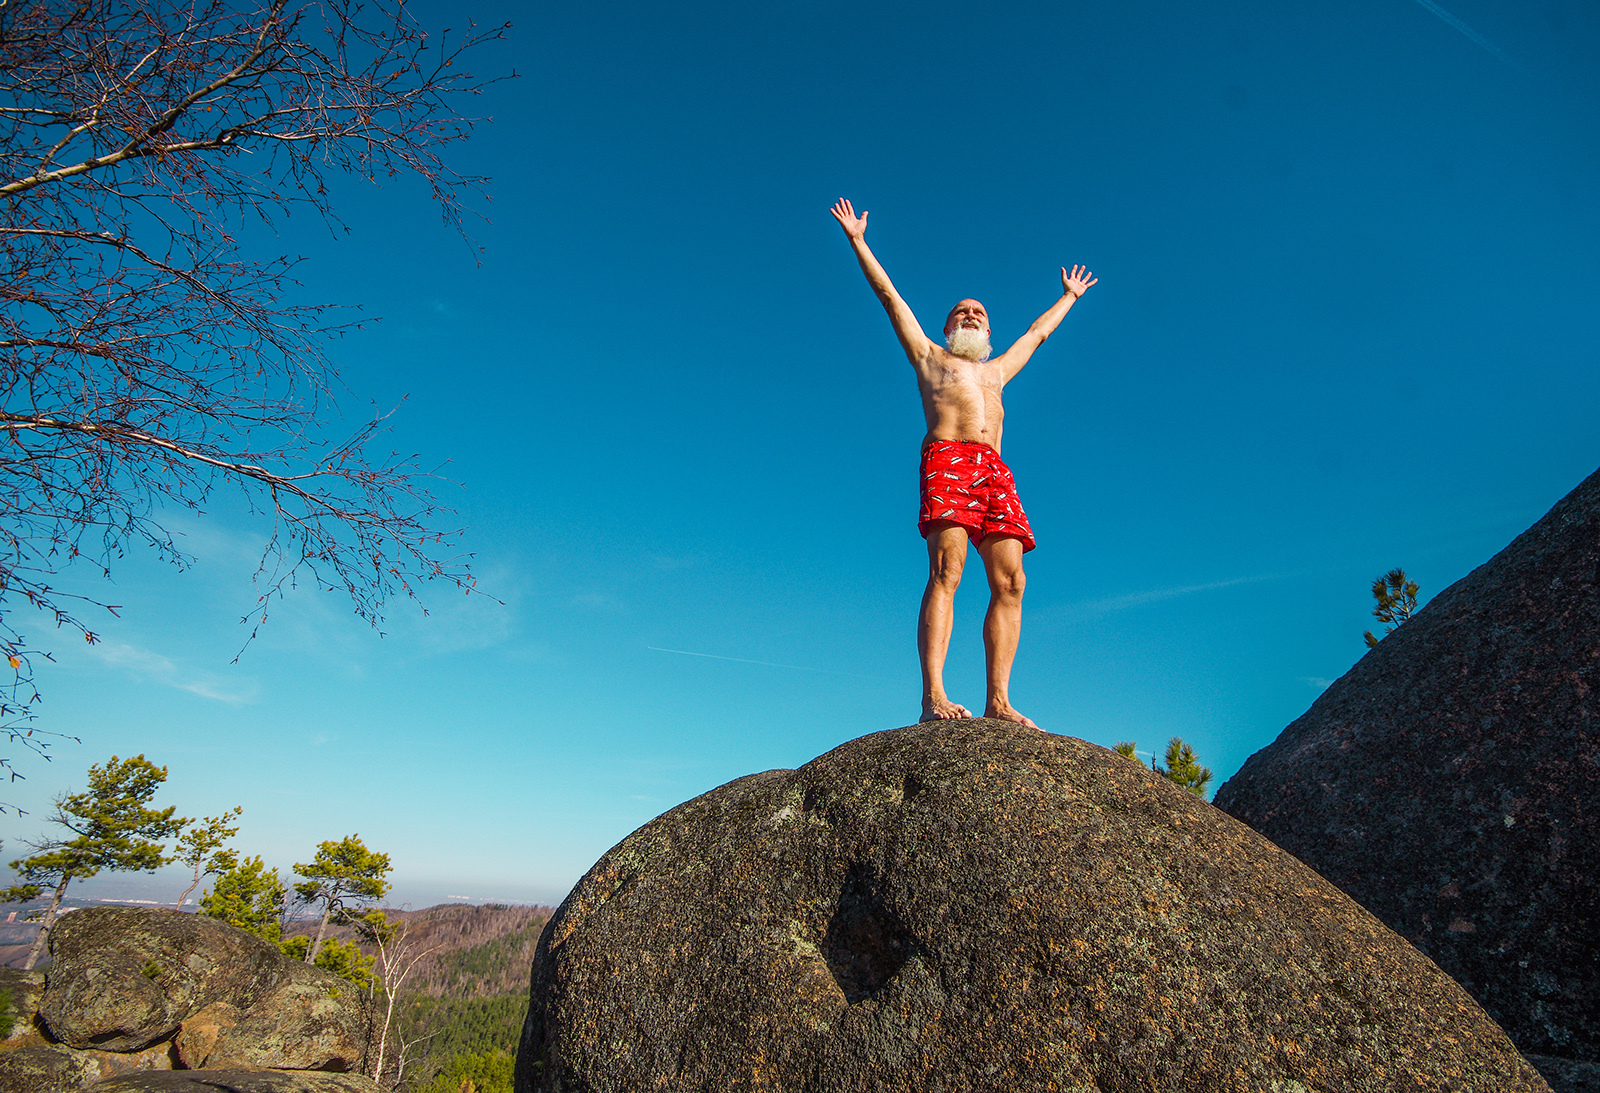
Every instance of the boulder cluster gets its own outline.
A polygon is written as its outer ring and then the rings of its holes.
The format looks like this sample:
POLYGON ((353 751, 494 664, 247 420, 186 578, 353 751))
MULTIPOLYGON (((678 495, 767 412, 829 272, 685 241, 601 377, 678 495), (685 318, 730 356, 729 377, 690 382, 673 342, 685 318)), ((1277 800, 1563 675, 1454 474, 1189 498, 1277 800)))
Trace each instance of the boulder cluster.
POLYGON ((356 1072, 366 1046, 366 1018, 353 985, 325 971, 284 957, 272 943, 213 919, 163 910, 101 907, 76 911, 60 919, 51 934, 51 963, 46 975, 7 970, 0 987, 10 987, 19 1018, 10 1041, 0 1046, 0 1089, 8 1093, 62 1093, 79 1090, 190 1090, 235 1088, 244 1093, 369 1093, 377 1087, 356 1072))

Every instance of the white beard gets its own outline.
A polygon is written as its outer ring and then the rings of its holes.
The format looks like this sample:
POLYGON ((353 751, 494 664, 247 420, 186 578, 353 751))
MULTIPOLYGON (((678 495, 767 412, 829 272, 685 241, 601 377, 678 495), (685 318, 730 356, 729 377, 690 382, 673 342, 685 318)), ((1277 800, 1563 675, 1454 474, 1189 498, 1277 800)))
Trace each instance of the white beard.
POLYGON ((976 362, 986 361, 992 352, 989 335, 984 331, 958 327, 947 335, 946 348, 952 355, 976 362))

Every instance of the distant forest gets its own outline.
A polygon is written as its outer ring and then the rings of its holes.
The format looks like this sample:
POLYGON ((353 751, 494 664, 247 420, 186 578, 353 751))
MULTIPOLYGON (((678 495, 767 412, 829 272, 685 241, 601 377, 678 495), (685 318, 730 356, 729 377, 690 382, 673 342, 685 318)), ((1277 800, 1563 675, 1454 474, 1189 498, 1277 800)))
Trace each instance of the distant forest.
MULTIPOLYGON (((511 1093, 512 1064, 528 1001, 529 972, 539 937, 554 909, 490 904, 480 906, 442 905, 417 911, 388 911, 390 918, 405 920, 416 951, 433 950, 420 958, 399 997, 396 1047, 406 1045, 405 1088, 413 1093, 456 1093, 469 1088, 476 1093, 511 1093)), ((330 929, 331 933, 354 941, 354 931, 330 929)), ((309 932, 316 924, 308 922, 291 932, 309 932)))

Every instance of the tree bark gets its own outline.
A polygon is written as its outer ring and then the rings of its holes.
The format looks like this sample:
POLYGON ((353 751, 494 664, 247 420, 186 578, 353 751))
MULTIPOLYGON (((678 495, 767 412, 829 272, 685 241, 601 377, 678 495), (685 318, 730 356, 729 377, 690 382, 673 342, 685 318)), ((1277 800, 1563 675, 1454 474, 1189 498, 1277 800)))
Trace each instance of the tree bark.
POLYGON ((197 863, 195 867, 194 878, 190 885, 184 890, 176 904, 175 909, 181 912, 182 908, 187 897, 198 885, 200 881, 200 865, 197 863))
POLYGON ((330 900, 325 906, 313 944, 308 948, 305 963, 310 964, 314 963, 324 939, 325 930, 331 914, 332 903, 330 900))
POLYGON ((59 884, 54 890, 51 902, 41 922, 40 928, 29 951, 23 967, 24 971, 31 971, 35 966, 44 948, 48 933, 52 927, 66 888, 73 875, 68 873, 63 875, 59 884))

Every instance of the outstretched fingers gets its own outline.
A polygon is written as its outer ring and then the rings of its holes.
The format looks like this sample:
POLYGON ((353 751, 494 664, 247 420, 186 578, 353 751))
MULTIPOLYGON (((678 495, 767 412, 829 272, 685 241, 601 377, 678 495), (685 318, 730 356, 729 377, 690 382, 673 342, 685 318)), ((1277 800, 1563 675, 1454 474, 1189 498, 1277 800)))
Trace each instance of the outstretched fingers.
POLYGON ((840 198, 831 209, 832 213, 845 231, 851 235, 864 234, 868 213, 864 210, 859 217, 856 216, 852 204, 848 199, 840 198))
POLYGON ((1064 290, 1070 292, 1076 296, 1080 296, 1090 287, 1099 281, 1085 265, 1074 265, 1070 275, 1064 266, 1061 270, 1064 290))

